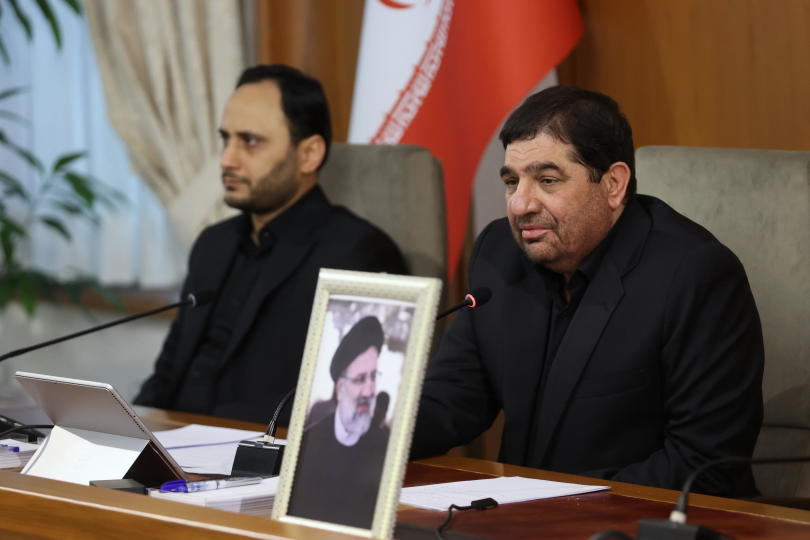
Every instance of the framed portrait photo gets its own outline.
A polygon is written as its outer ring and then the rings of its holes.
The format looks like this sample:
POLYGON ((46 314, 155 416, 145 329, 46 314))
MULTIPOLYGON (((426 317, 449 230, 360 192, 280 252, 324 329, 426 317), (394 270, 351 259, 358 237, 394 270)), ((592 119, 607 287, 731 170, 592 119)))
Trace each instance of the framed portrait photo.
POLYGON ((378 539, 392 538, 400 489, 403 480, 433 331, 441 284, 439 279, 323 269, 319 275, 280 477, 279 489, 273 508, 272 518, 378 539))

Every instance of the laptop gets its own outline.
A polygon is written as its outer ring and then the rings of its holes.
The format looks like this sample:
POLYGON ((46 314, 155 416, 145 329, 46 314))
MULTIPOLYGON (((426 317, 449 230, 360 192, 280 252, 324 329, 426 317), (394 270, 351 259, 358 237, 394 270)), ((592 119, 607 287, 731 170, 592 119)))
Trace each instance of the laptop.
MULTIPOLYGON (((123 477, 134 479, 147 486, 154 486, 170 480, 187 479, 186 474, 147 427, 128 403, 111 384, 19 371, 14 375, 24 390, 33 397, 55 425, 65 430, 79 430, 91 439, 95 433, 99 441, 105 439, 104 434, 133 439, 141 439, 146 443, 140 454, 123 477)), ((25 471, 34 466, 38 456, 34 456, 25 471)))

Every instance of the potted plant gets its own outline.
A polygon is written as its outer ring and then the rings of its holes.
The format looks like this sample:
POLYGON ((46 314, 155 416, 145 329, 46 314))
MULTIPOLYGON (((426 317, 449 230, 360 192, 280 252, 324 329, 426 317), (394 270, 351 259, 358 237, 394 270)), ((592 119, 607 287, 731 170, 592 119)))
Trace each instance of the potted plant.
MULTIPOLYGON (((80 220, 99 225, 99 208, 116 206, 123 201, 120 194, 90 176, 79 172, 72 167, 87 154, 83 151, 61 154, 48 168, 31 152, 14 141, 4 128, 10 122, 26 122, 21 117, 3 107, 5 101, 22 92, 23 88, 0 89, 0 144, 33 170, 39 181, 33 186, 27 186, 13 175, 6 166, 0 164, 0 269, 0 312, 4 311, 11 301, 19 301, 29 316, 34 315, 38 298, 52 298, 60 291, 77 304, 82 290, 92 288, 114 304, 118 301, 93 278, 79 275, 69 280, 60 280, 55 276, 26 264, 24 255, 30 243, 32 228, 37 225, 44 226, 67 242, 73 239, 69 224, 71 220, 80 220)), ((31 41, 33 33, 28 14, 21 9, 16 0, 0 0, 0 17, 10 12, 31 41)), ((35 4, 47 22, 57 46, 61 50, 61 30, 53 9, 47 0, 38 0, 35 4)), ((68 7, 78 15, 83 14, 78 0, 63 0, 68 7)), ((0 35, 0 53, 7 65, 12 60, 0 35)))

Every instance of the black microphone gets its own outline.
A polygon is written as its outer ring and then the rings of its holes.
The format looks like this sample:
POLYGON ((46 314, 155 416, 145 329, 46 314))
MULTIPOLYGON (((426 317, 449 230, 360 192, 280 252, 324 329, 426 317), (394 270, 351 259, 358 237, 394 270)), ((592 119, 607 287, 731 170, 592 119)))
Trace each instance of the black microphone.
POLYGON ((172 304, 157 308, 141 313, 132 315, 113 321, 84 330, 34 345, 12 351, 0 356, 0 361, 15 357, 26 353, 35 350, 88 334, 127 322, 148 316, 171 309, 188 305, 195 307, 201 306, 210 302, 214 299, 215 295, 214 291, 206 290, 195 294, 189 293, 184 300, 172 304))
MULTIPOLYGON (((686 517, 689 495, 692 485, 698 477, 706 471, 715 467, 789 463, 810 462, 810 457, 758 458, 735 457, 731 456, 709 461, 693 471, 684 483, 681 494, 668 520, 643 519, 639 521, 637 540, 657 540, 661 539, 674 540, 722 540, 730 538, 709 528, 697 525, 686 524, 686 517)), ((615 531, 604 531, 593 536, 589 540, 613 538, 623 538, 632 539, 623 533, 615 531)))
POLYGON ((380 428, 384 427, 387 414, 390 403, 390 396, 387 391, 382 391, 377 394, 373 418, 370 425, 374 428, 380 428))
POLYGON ((472 309, 483 305, 491 299, 492 293, 488 287, 478 287, 466 294, 463 302, 447 309, 437 315, 435 320, 439 320, 454 312, 466 307, 472 309))

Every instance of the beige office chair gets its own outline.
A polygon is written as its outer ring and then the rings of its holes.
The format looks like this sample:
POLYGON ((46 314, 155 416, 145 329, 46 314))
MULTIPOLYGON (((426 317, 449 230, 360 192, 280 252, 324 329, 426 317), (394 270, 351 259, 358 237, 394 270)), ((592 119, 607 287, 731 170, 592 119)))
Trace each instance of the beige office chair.
POLYGON ((332 202, 342 205, 381 228, 396 242, 403 254, 413 275, 446 278, 446 232, 443 178, 441 165, 427 149, 411 145, 370 145, 333 143, 327 163, 320 174, 320 184, 332 202))
MULTIPOLYGON (((658 196, 683 214, 704 226, 737 254, 746 269, 761 317, 765 342, 765 365, 764 386, 765 416, 755 453, 755 457, 792 456, 810 456, 810 152, 651 146, 636 151, 638 192, 658 196)), ((754 466, 754 472, 760 491, 768 497, 810 497, 810 463, 804 464, 754 466)))

